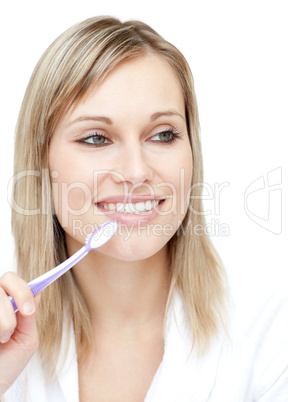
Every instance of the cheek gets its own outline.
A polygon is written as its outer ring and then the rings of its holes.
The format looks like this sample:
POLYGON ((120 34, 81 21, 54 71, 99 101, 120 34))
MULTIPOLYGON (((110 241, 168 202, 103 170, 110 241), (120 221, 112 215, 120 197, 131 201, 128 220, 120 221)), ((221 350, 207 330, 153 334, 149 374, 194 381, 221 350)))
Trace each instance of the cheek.
POLYGON ((71 159, 74 159, 62 153, 61 154, 62 158, 57 158, 57 154, 53 153, 53 158, 49 159, 50 172, 52 183, 51 182, 53 200, 55 212, 58 219, 63 228, 69 226, 69 222, 74 218, 80 217, 90 210, 93 200, 93 174, 76 162, 71 159))
POLYGON ((171 170, 169 169, 171 173, 170 177, 170 181, 173 186, 172 186, 175 190, 175 200, 176 198, 175 209, 176 213, 183 215, 185 215, 187 210, 190 199, 190 193, 192 178, 193 167, 192 158, 192 154, 188 147, 185 153, 182 153, 182 157, 174 163, 171 170))
POLYGON ((53 181, 52 184, 52 191, 54 207, 57 218, 62 227, 66 228, 71 225, 71 222, 76 219, 79 219, 91 209, 92 201, 93 197, 89 187, 85 184, 80 182, 74 182, 70 183, 59 181, 53 181))
POLYGON ((91 203, 93 196, 90 187, 86 184, 79 181, 72 182, 70 183, 57 181, 52 183, 52 191, 55 210, 58 211, 68 209, 73 213, 74 210, 75 214, 85 207, 87 202, 91 203))
POLYGON ((190 202, 190 196, 192 183, 193 167, 192 158, 192 154, 188 164, 187 165, 185 170, 185 174, 183 180, 183 184, 184 190, 185 200, 184 200, 187 205, 187 209, 190 202))

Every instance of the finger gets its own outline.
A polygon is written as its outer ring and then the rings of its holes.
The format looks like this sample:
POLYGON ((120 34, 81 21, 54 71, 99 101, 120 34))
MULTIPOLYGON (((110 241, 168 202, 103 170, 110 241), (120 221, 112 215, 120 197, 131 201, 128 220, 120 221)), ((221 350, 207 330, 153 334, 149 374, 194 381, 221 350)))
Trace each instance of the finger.
MULTIPOLYGON (((0 344, 0 371, 1 375, 0 382, 0 398, 17 378, 23 370, 31 358, 38 348, 39 342, 36 320, 36 313, 29 315, 23 315, 19 312, 15 313, 12 307, 12 315, 17 317, 17 325, 14 332, 9 341, 4 344, 0 344)), ((37 307, 41 297, 39 294, 34 300, 37 307)), ((9 307, 13 306, 12 305, 5 292, 5 300, 8 300, 10 304, 9 307)))
POLYGON ((21 278, 13 272, 9 272, 5 274, 0 278, 0 287, 9 295, 13 297, 18 308, 21 314, 26 315, 30 315, 35 312, 36 308, 32 292, 30 288, 26 282, 21 278))
MULTIPOLYGON (((38 345, 38 331, 36 323, 36 313, 27 316, 23 315, 19 312, 15 315, 12 305, 5 292, 4 301, 8 302, 7 311, 12 309, 11 316, 11 321, 7 320, 7 324, 0 333, 0 343, 7 343, 11 339, 15 341, 19 345, 24 345, 26 351, 28 350, 33 351, 37 349, 38 345)), ((35 298, 36 309, 40 302, 41 294, 39 293, 35 298)), ((6 310, 2 317, 7 316, 7 312, 6 310)))
POLYGON ((38 332, 36 320, 36 311, 32 314, 28 315, 23 315, 19 312, 16 313, 17 319, 17 325, 12 335, 11 334, 11 339, 27 351, 35 351, 38 347, 38 332))
POLYGON ((17 323, 15 314, 11 303, 7 296, 6 292, 1 288, 0 289, 0 342, 2 343, 6 343, 10 338, 12 334, 13 333, 17 323))

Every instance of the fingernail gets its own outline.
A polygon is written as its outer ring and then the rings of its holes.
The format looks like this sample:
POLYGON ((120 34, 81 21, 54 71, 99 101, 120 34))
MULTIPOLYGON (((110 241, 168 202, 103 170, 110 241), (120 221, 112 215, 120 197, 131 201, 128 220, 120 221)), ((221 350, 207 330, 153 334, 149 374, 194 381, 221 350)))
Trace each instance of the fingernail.
POLYGON ((25 302, 23 305, 22 309, 25 315, 30 315, 34 313, 35 311, 35 307, 33 303, 29 302, 25 302))
POLYGON ((14 332, 9 332, 9 333, 2 335, 1 339, 0 340, 1 343, 6 343, 10 340, 11 336, 13 333, 14 332))

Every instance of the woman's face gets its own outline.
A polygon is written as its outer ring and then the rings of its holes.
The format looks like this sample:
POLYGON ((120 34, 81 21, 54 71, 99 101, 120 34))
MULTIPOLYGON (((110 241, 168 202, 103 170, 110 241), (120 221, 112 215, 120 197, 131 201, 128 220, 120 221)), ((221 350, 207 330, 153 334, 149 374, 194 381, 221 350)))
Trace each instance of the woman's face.
POLYGON ((121 63, 75 107, 65 114, 53 134, 49 150, 49 164, 52 181, 53 200, 57 217, 66 234, 66 240, 76 247, 83 244, 87 234, 103 223, 115 219, 120 225, 115 237, 97 251, 122 260, 137 260, 147 258, 155 254, 164 247, 177 230, 187 211, 192 172, 192 156, 186 124, 184 99, 181 86, 176 74, 167 62, 155 55, 145 55, 121 63))

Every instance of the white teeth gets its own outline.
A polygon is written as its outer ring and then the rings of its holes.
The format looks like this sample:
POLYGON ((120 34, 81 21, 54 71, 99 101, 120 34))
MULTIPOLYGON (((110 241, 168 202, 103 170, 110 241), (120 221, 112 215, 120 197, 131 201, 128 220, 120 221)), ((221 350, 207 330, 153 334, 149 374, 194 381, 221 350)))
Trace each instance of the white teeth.
POLYGON ((111 211, 115 211, 116 209, 115 204, 109 203, 108 205, 108 209, 111 211))
POLYGON ((131 203, 120 203, 120 202, 116 204, 111 203, 105 204, 101 204, 101 207, 107 210, 113 211, 122 212, 129 214, 138 214, 146 212, 156 208, 159 204, 159 201, 153 200, 154 201, 149 200, 145 202, 131 203))
POLYGON ((135 206, 136 209, 139 213, 145 211, 145 203, 143 202, 138 202, 140 203, 136 203, 135 206))
POLYGON ((148 202, 147 200, 145 204, 145 208, 148 212, 149 211, 152 209, 152 203, 149 199, 148 202))
POLYGON ((124 212, 125 205, 122 203, 118 203, 117 202, 116 207, 117 212, 124 212))
POLYGON ((132 203, 128 203, 126 204, 125 204, 124 208, 124 212, 129 213, 133 213, 134 211, 134 205, 132 203))

